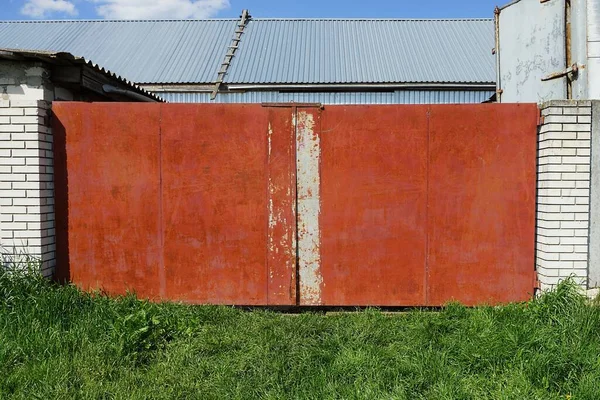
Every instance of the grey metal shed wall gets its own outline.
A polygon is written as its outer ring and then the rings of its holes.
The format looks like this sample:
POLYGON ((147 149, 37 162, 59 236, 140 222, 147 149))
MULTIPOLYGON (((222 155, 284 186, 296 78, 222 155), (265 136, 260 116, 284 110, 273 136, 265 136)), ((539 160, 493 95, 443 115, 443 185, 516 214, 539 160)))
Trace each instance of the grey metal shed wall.
POLYGON ((251 103, 274 102, 319 102, 325 104, 448 104, 481 103, 489 99, 495 93, 491 91, 443 91, 421 90, 404 90, 392 92, 323 92, 287 93, 268 91, 222 94, 218 94, 214 101, 210 101, 210 93, 190 92, 155 92, 168 102, 177 103, 251 103))

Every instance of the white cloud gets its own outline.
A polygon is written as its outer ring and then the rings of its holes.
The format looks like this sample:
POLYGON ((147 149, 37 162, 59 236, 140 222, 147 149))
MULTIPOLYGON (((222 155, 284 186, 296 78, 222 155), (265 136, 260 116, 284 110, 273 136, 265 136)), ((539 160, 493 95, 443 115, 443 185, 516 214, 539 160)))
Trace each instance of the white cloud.
POLYGON ((45 18, 53 14, 65 14, 71 16, 77 15, 77 10, 75 6, 71 1, 63 0, 27 0, 21 10, 21 14, 34 18, 45 18))
POLYGON ((97 14, 102 17, 108 19, 184 19, 193 18, 200 19, 213 17, 221 10, 229 7, 229 0, 88 0, 97 4, 96 9, 97 14))

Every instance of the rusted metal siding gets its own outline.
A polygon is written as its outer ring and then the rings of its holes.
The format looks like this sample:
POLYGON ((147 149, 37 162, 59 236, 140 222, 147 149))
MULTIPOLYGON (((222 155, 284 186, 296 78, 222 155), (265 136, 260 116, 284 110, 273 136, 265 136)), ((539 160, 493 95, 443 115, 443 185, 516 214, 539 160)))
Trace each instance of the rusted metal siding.
POLYGON ((537 107, 533 105, 421 106, 328 106, 324 109, 311 105, 177 105, 56 103, 54 107, 57 163, 57 215, 59 266, 64 276, 85 289, 99 288, 116 295, 133 289, 142 297, 200 303, 251 305, 404 306, 439 305, 454 299, 470 304, 527 300, 533 291, 537 107))

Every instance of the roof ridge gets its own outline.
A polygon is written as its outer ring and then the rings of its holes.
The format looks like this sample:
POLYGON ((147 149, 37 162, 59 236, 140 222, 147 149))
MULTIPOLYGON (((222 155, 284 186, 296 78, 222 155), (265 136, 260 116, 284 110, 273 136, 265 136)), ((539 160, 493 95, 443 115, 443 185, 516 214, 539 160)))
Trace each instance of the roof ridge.
MULTIPOLYGON (((398 18, 345 18, 341 17, 331 18, 281 18, 273 17, 253 18, 249 21, 346 21, 357 22, 361 21, 378 22, 391 22, 395 21, 400 22, 463 22, 486 21, 492 21, 494 18, 398 18)), ((113 19, 72 19, 50 20, 0 20, 0 23, 15 24, 35 24, 58 23, 136 23, 159 22, 206 22, 239 21, 235 18, 215 18, 211 19, 125 19, 121 20, 113 19)))

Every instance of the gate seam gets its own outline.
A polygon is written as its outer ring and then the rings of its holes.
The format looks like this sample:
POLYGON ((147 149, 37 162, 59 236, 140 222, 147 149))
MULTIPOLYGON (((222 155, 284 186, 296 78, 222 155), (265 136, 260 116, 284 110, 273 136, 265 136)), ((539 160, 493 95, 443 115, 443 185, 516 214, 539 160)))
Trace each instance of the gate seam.
POLYGON ((425 217, 426 221, 425 228, 426 226, 425 257, 425 269, 424 284, 425 304, 429 306, 430 300, 430 292, 429 281, 430 267, 429 263, 430 259, 430 218, 429 214, 430 206, 430 179, 431 137, 430 129, 431 109, 431 105, 428 105, 427 112, 427 146, 426 169, 426 206, 425 217))
POLYGON ((160 245, 160 262, 158 274, 159 276, 159 294, 161 298, 166 298, 166 276, 164 252, 164 232, 165 228, 163 204, 163 162, 162 158, 163 154, 162 127, 162 118, 163 106, 162 103, 159 107, 159 209, 160 245))

